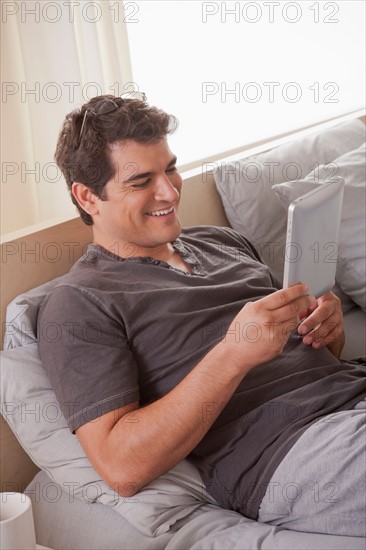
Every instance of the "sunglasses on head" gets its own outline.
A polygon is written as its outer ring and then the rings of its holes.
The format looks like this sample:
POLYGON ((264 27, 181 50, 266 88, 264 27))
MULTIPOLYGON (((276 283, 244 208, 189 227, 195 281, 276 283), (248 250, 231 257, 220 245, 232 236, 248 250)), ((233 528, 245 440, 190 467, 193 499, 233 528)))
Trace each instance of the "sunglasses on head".
MULTIPOLYGON (((79 145, 81 140, 81 139, 87 118, 88 115, 98 116, 110 114, 119 108, 119 105, 113 100, 109 98, 104 98, 96 102, 92 109, 88 109, 85 111, 79 135, 79 145)), ((142 92, 133 91, 135 92, 128 92, 121 95, 119 99, 126 100, 137 99, 142 101, 146 101, 146 95, 142 92)))

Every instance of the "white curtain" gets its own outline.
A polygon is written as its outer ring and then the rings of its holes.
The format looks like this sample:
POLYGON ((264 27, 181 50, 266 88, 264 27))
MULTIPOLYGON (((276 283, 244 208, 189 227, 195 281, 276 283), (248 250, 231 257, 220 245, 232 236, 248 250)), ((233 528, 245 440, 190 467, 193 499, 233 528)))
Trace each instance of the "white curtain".
POLYGON ((2 14, 2 104, 2 140, 1 235, 41 222, 57 218, 66 219, 77 215, 68 195, 65 183, 53 159, 58 134, 65 115, 90 98, 101 93, 124 93, 132 79, 122 2, 110 1, 84 2, 34 2, 30 1, 8 2, 2 14))

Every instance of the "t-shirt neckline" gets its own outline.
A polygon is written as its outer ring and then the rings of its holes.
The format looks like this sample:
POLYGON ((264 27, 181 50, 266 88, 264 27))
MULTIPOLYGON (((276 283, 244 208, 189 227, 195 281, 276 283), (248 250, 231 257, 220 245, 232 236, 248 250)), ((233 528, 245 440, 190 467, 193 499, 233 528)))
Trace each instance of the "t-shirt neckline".
POLYGON ((193 250, 189 248, 188 244, 183 242, 181 238, 179 237, 171 242, 174 249, 180 254, 182 258, 192 269, 192 273, 183 270, 172 266, 163 260, 158 260, 151 256, 144 256, 124 257, 120 256, 111 250, 107 249, 101 245, 94 243, 89 244, 87 251, 87 255, 91 252, 95 252, 115 261, 132 263, 149 264, 167 268, 171 270, 183 273, 188 276, 196 275, 200 275, 202 276, 206 274, 201 262, 193 250))

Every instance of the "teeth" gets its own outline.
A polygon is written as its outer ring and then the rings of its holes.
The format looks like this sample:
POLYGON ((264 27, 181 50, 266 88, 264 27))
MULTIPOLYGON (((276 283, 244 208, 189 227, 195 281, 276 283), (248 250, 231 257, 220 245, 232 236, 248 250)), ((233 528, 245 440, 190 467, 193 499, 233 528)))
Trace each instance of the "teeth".
POLYGON ((157 211, 153 212, 150 212, 149 215, 154 216, 158 216, 165 215, 173 211, 174 207, 173 205, 171 208, 164 210, 157 211))

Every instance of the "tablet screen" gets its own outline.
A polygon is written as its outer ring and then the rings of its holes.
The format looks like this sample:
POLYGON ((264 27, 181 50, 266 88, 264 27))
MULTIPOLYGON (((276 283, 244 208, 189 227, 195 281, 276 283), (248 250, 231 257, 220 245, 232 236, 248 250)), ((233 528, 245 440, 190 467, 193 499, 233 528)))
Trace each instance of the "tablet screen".
POLYGON ((309 294, 319 297, 334 286, 338 255, 338 246, 340 225, 344 186, 344 179, 339 177, 332 181, 319 184, 317 188, 300 197, 290 204, 288 211, 287 236, 286 243, 283 287, 285 288, 299 282, 307 284, 309 288, 309 294))

